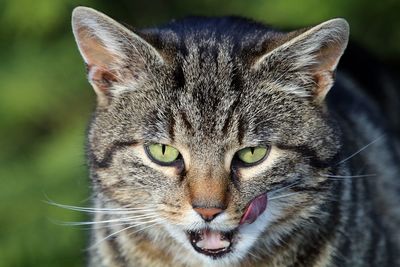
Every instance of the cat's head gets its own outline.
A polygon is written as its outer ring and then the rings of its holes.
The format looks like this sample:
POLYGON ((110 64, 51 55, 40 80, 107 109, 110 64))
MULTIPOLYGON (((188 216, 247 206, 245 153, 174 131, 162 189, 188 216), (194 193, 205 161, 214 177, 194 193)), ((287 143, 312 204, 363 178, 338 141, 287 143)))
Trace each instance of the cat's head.
POLYGON ((199 259, 211 262, 235 262, 247 256, 257 242, 257 247, 271 247, 302 227, 310 227, 307 223, 321 212, 317 206, 329 196, 329 182, 326 176, 340 148, 337 132, 328 119, 324 99, 333 82, 333 76, 337 63, 347 44, 348 24, 342 19, 330 20, 312 28, 286 33, 273 32, 261 25, 238 19, 190 19, 163 27, 133 32, 102 14, 87 8, 76 8, 73 14, 73 28, 79 49, 87 66, 89 80, 98 95, 98 105, 89 131, 88 152, 94 187, 104 206, 130 208, 134 218, 126 224, 137 225, 133 230, 163 241, 189 255, 186 260, 199 259))

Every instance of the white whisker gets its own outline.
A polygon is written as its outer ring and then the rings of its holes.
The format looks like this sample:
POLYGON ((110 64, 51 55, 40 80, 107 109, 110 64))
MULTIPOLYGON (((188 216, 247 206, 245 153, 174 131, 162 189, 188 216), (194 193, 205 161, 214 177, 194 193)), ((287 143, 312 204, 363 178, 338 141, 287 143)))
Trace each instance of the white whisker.
POLYGON ((98 221, 78 222, 61 222, 62 226, 63 225, 75 226, 84 225, 105 224, 115 222, 126 222, 126 223, 138 221, 142 221, 146 219, 152 218, 156 218, 159 216, 156 214, 150 214, 146 215, 138 216, 121 218, 106 220, 98 221))
POLYGON ((164 219, 160 220, 162 219, 159 220, 156 222, 152 224, 141 228, 129 234, 130 235, 137 233, 146 229, 157 225, 161 224, 165 221, 164 219))
POLYGON ((298 192, 294 192, 296 193, 290 193, 282 195, 276 196, 277 197, 268 198, 268 201, 275 200, 280 198, 287 197, 292 195, 301 194, 298 192))
POLYGON ((282 191, 286 189, 289 189, 296 185, 300 183, 300 181, 296 181, 288 185, 281 188, 279 188, 275 190, 269 192, 270 195, 273 195, 282 191))
POLYGON ((61 204, 53 202, 46 202, 49 204, 59 207, 75 211, 78 211, 90 213, 107 213, 112 214, 110 213, 121 214, 125 214, 138 213, 145 212, 154 211, 155 205, 151 205, 141 207, 131 208, 100 208, 82 207, 69 205, 61 204))
POLYGON ((371 142, 364 146, 354 153, 337 163, 336 165, 339 165, 347 161, 363 151, 364 150, 366 149, 373 144, 382 139, 385 135, 384 134, 380 136, 371 142))
POLYGON ((333 178, 337 178, 337 180, 347 179, 358 178, 363 178, 372 177, 376 176, 376 174, 372 174, 358 175, 343 175, 345 176, 337 175, 326 175, 322 174, 321 176, 326 177, 330 179, 333 178))
POLYGON ((146 227, 133 232, 134 233, 138 232, 155 225, 160 223, 164 220, 156 219, 154 220, 153 220, 129 226, 121 229, 108 235, 95 243, 88 248, 88 250, 93 249, 99 245, 102 242, 122 232, 145 224, 152 223, 153 223, 146 227))
MULTIPOLYGON (((91 227, 82 227, 79 229, 86 230, 94 230, 105 229, 120 226, 131 226, 132 224, 132 222, 123 222, 119 223, 103 224, 97 224, 99 225, 94 224, 89 226, 91 227)), ((151 218, 150 218, 148 219, 153 219, 151 218)))
POLYGON ((93 249, 96 247, 102 242, 119 233, 132 228, 137 226, 133 225, 132 225, 127 227, 126 227, 119 230, 111 234, 110 234, 104 238, 92 245, 88 248, 88 250, 93 249))
POLYGON ((252 256, 252 257, 256 259, 261 260, 261 257, 260 257, 253 253, 249 251, 248 250, 248 254, 252 256))

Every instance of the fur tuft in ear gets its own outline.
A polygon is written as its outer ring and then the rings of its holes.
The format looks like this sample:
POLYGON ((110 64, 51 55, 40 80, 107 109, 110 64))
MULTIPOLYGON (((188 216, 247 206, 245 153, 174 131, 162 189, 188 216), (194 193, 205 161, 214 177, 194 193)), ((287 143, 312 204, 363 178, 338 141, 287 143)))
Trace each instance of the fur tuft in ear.
MULTIPOLYGON (((313 97, 316 103, 321 103, 332 86, 334 81, 334 72, 339 60, 347 45, 349 33, 349 25, 345 20, 340 18, 327 21, 307 30, 289 33, 290 34, 296 36, 259 58, 254 65, 254 68, 262 70, 271 78, 276 79, 279 84, 279 77, 283 76, 288 77, 286 87, 291 92, 303 97, 313 97)), ((285 85, 280 86, 285 88, 285 85)))
POLYGON ((87 66, 88 75, 88 79, 97 94, 99 105, 106 105, 109 100, 108 96, 119 93, 126 90, 134 90, 141 81, 149 77, 150 66, 156 64, 163 64, 163 59, 156 49, 139 36, 105 15, 93 9, 85 7, 76 7, 72 14, 72 26, 74 35, 80 52, 87 66))

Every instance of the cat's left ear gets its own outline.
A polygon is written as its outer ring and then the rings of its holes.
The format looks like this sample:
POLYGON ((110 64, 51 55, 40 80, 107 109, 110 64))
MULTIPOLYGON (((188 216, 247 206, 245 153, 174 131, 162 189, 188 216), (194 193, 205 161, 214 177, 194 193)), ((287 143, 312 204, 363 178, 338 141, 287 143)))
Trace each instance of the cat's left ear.
POLYGON ((72 14, 72 22, 73 32, 80 52, 87 66, 88 74, 88 79, 95 91, 98 97, 98 104, 102 106, 107 105, 113 96, 127 90, 134 90, 140 87, 142 83, 149 79, 154 78, 151 71, 158 66, 163 65, 164 62, 162 57, 155 48, 138 35, 107 16, 93 9, 85 7, 76 7, 72 14))
POLYGON ((309 29, 305 29, 290 33, 283 38, 278 46, 259 58, 254 64, 253 67, 262 71, 271 79, 276 81, 277 86, 303 97, 312 97, 316 103, 322 103, 326 95, 333 84, 334 80, 334 73, 339 60, 347 46, 349 33, 349 26, 346 20, 338 18, 327 21, 309 29))

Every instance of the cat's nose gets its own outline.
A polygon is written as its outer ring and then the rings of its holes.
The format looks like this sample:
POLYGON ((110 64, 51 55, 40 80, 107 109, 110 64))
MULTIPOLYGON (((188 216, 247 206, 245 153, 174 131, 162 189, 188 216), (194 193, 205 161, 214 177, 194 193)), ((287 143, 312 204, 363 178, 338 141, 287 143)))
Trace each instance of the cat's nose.
POLYGON ((211 221, 219 214, 223 211, 223 209, 217 208, 194 208, 194 209, 206 222, 210 222, 211 221))

